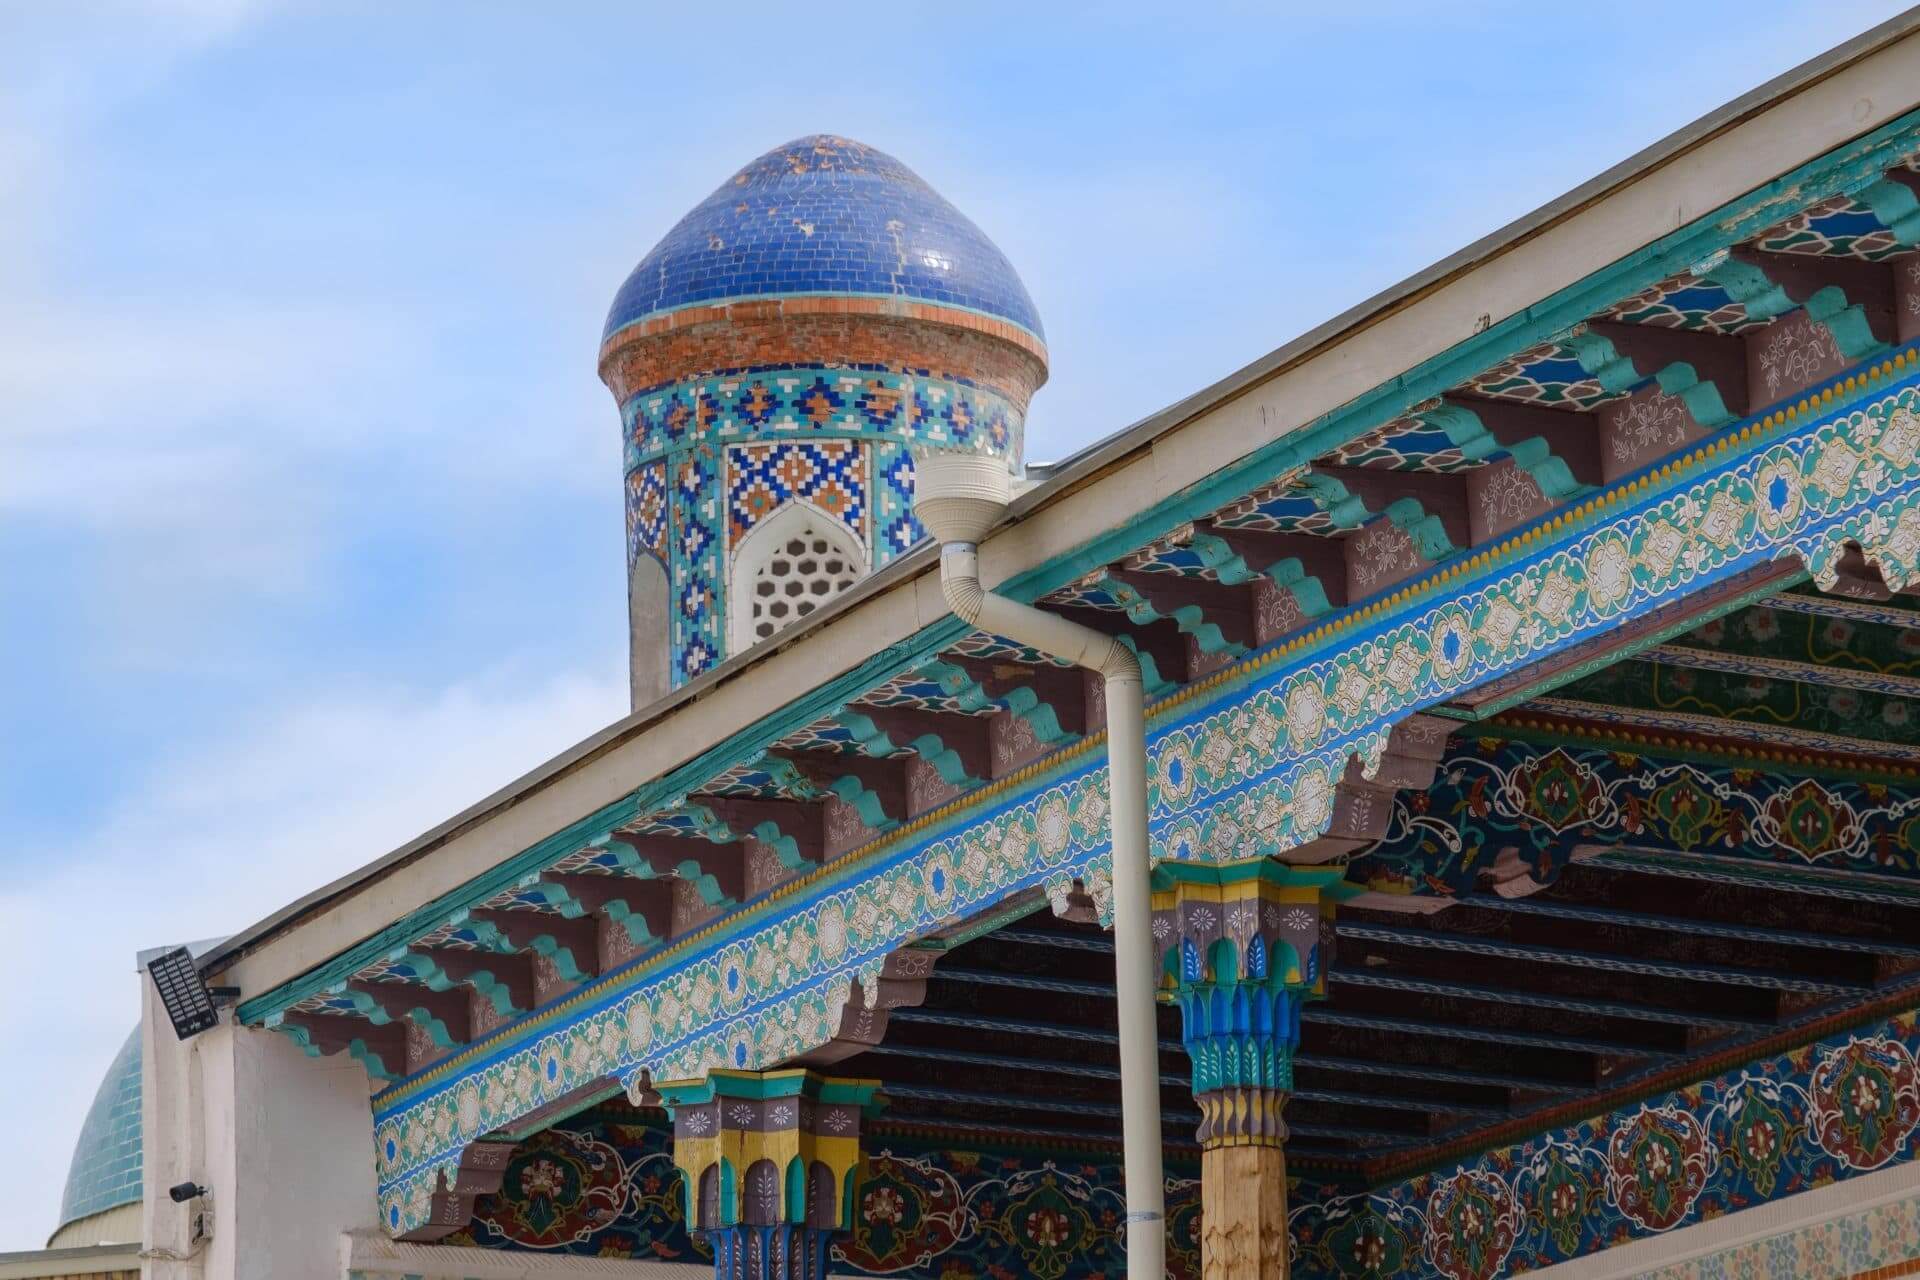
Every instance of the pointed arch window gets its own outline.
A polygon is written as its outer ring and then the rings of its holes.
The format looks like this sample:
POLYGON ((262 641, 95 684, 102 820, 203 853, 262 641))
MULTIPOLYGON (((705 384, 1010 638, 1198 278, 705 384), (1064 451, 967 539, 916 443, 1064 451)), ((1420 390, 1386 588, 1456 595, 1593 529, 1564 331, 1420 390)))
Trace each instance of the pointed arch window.
POLYGON ((845 525, 798 501, 763 521, 735 550, 729 601, 729 652, 737 654, 816 610, 865 575, 868 565, 867 553, 845 525))

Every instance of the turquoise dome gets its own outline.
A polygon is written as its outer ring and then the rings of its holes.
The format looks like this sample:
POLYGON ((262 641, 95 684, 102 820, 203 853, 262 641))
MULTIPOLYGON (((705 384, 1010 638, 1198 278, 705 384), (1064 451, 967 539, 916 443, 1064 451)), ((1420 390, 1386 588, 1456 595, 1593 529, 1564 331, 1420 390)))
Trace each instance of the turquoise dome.
POLYGON ((141 1091, 142 1069, 140 1031, 137 1025, 109 1066, 82 1125, 64 1186, 59 1227, 143 1199, 141 1091))
POLYGON ((902 299, 969 310, 1009 322, 1043 340, 1040 318, 1023 284, 1004 255, 976 226, 905 165, 887 154, 845 138, 817 134, 793 141, 754 160, 684 217, 630 274, 613 303, 605 328, 605 338, 647 318, 693 305, 792 295, 840 295, 902 299))

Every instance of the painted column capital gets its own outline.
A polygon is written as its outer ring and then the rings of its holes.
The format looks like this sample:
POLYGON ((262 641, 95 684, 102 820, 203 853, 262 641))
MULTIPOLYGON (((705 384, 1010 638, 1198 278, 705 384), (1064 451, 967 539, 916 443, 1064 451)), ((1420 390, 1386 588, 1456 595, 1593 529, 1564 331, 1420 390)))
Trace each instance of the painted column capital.
POLYGON ((862 1118, 881 1107, 880 1081, 829 1077, 804 1069, 752 1072, 714 1069, 705 1078, 656 1084, 654 1088, 674 1122, 674 1163, 682 1174, 687 1224, 712 1245, 719 1280, 824 1280, 828 1253, 834 1232, 851 1230, 862 1118))
POLYGON ((1334 906, 1360 890, 1343 882, 1341 867, 1294 867, 1264 858, 1229 865, 1165 864, 1155 870, 1152 898, 1153 930, 1160 951, 1162 997, 1181 1009, 1184 1042, 1192 1064, 1192 1090, 1203 1115, 1198 1137, 1203 1149, 1240 1145, 1279 1146, 1287 1134, 1280 1114, 1292 1086, 1293 1055, 1298 1046, 1301 1004, 1325 996, 1325 972, 1332 958, 1334 906))

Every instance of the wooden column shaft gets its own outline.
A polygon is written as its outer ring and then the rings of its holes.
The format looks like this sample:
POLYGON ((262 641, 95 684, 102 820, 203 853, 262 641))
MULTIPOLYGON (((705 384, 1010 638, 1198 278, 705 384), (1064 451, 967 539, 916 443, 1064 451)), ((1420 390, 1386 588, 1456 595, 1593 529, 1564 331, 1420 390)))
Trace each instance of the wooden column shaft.
POLYGON ((1289 1275, 1285 1151, 1274 1145, 1241 1145, 1210 1148, 1202 1151, 1202 1280, 1282 1280, 1289 1275))

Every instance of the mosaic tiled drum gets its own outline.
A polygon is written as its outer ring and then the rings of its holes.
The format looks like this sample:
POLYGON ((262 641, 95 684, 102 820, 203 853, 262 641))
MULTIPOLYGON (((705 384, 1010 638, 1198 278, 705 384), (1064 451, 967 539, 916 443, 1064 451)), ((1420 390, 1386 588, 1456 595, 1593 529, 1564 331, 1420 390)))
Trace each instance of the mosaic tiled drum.
POLYGON ((1040 321, 1025 288, 1003 255, 974 225, 909 169, 889 156, 848 139, 814 135, 775 149, 743 168, 678 223, 631 274, 612 303, 599 368, 620 409, 624 431, 634 705, 641 706, 803 616, 921 540, 912 508, 914 445, 985 451, 1019 465, 1024 415, 1048 368, 1040 321))

